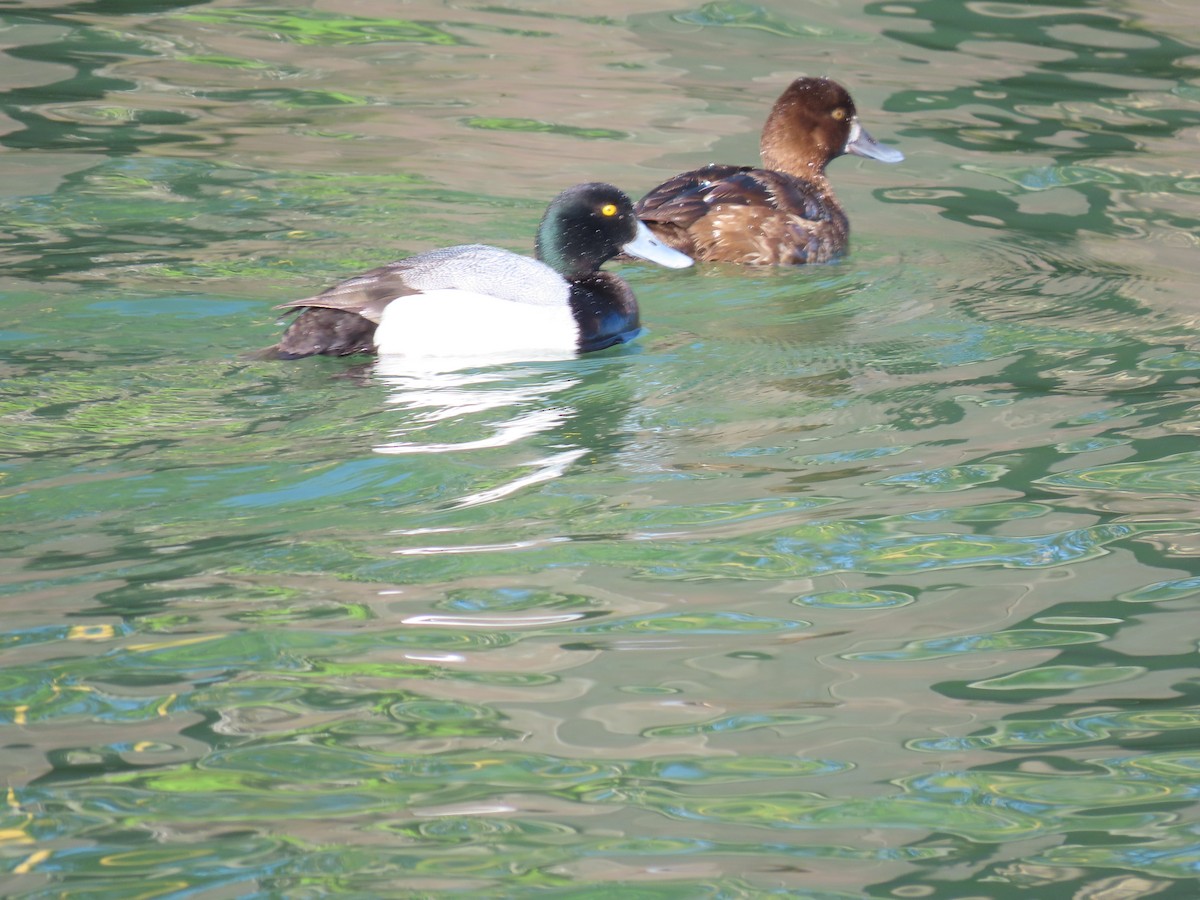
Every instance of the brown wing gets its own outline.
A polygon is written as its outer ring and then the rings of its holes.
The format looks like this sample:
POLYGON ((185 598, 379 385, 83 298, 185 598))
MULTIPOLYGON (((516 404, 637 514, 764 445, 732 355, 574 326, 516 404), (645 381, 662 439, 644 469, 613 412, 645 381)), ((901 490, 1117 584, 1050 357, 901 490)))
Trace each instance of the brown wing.
POLYGON ((283 359, 293 359, 320 354, 336 356, 375 352, 374 334, 377 327, 375 323, 355 313, 336 309, 311 306, 303 309, 282 335, 279 343, 268 349, 267 353, 283 359))
POLYGON ((825 186, 783 173, 745 167, 714 165, 679 175, 651 191, 635 208, 637 215, 666 242, 698 259, 756 264, 798 264, 827 261, 845 249, 848 227, 845 217, 825 186))
POLYGON ((278 344, 268 350, 278 357, 288 359, 320 354, 340 356, 375 351, 374 334, 385 306, 394 298, 419 293, 404 281, 408 262, 400 261, 382 266, 338 283, 316 296, 281 304, 276 309, 299 309, 300 313, 285 331, 278 344))
POLYGON ((320 308, 338 310, 360 316, 377 325, 387 304, 397 297, 411 295, 419 292, 407 284, 405 278, 408 267, 407 261, 399 261, 375 268, 336 284, 315 296, 280 304, 276 309, 320 308))
POLYGON ((706 193, 724 179, 750 170, 746 167, 713 164, 703 168, 679 174, 654 188, 635 204, 634 214, 649 226, 657 235, 674 248, 692 255, 695 248, 687 230, 699 219, 708 214, 711 207, 706 193))

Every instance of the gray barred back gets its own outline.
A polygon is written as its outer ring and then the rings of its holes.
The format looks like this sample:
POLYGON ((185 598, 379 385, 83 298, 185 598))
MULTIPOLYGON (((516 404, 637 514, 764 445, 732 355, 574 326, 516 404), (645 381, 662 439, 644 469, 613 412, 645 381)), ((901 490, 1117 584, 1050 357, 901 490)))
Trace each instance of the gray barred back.
POLYGON ((404 259, 395 264, 404 270, 403 280, 409 286, 419 291, 454 289, 474 292, 503 299, 532 305, 561 306, 569 303, 570 288, 563 277, 540 261, 489 245, 469 244, 434 250, 404 259))

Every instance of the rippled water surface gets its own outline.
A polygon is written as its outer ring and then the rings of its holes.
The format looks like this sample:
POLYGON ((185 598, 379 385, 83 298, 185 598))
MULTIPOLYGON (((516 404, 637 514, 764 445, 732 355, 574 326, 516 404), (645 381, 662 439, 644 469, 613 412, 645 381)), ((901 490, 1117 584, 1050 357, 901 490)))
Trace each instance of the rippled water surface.
POLYGON ((0 309, 1 772, 7 792, 0 825, 5 897, 599 897, 1194 898, 1200 869, 1200 694, 1196 679, 1200 569, 1200 355, 1197 277, 1200 14, 1191 2, 1003 3, 999 2, 605 3, 358 0, 288 4, 95 1, 0 4, 0 309), (898 167, 842 158, 830 172, 853 223, 853 253, 842 263, 795 272, 617 266, 638 292, 648 330, 637 344, 578 359, 421 374, 332 359, 280 363, 253 358, 280 330, 271 306, 402 254, 472 239, 527 251, 545 202, 568 183, 608 179, 637 195, 678 170, 711 161, 753 162, 765 110, 799 73, 834 75, 852 90, 867 128, 908 155, 898 167))

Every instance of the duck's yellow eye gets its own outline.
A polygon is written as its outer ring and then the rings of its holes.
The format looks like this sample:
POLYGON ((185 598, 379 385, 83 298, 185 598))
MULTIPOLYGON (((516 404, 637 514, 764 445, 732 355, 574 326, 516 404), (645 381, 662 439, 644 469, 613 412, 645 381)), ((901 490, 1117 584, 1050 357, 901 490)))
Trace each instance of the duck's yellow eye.
POLYGON ((606 217, 610 217, 616 215, 618 211, 617 205, 609 203, 602 206, 600 209, 601 214, 606 217))
POLYGON ((846 117, 846 110, 843 108, 837 108, 832 111, 831 115, 835 120, 840 121, 844 120, 846 117))

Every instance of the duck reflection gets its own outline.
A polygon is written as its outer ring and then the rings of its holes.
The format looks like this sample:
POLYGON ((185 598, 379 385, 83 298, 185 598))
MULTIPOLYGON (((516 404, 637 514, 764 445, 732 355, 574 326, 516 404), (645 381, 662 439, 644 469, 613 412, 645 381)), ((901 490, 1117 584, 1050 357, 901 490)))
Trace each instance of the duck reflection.
MULTIPOLYGON (((620 359, 580 360, 573 356, 562 360, 488 366, 463 367, 461 361, 441 359, 434 365, 396 357, 381 357, 375 364, 373 376, 389 388, 386 404, 404 413, 400 423, 373 451, 386 456, 453 454, 455 466, 470 465, 474 476, 467 480, 473 487, 445 503, 451 508, 478 506, 507 497, 533 485, 551 481, 563 475, 578 459, 601 448, 593 422, 617 422, 630 401, 625 392, 604 389, 625 367, 620 359), (510 453, 487 454, 486 463, 462 455, 503 449, 516 448, 517 460, 510 453), (485 463, 485 487, 479 487, 478 464, 485 463), (613 410, 614 394, 627 399, 613 410)), ((611 430, 605 440, 612 447, 611 430)))

